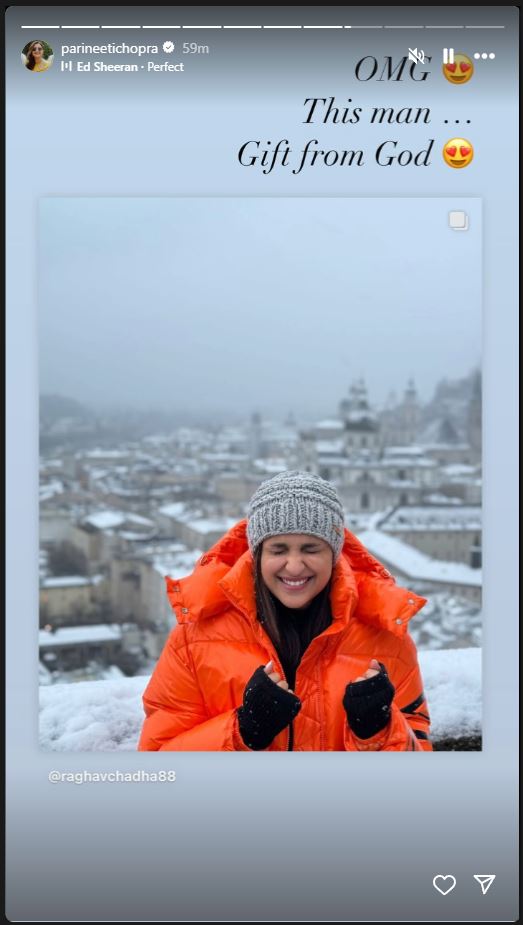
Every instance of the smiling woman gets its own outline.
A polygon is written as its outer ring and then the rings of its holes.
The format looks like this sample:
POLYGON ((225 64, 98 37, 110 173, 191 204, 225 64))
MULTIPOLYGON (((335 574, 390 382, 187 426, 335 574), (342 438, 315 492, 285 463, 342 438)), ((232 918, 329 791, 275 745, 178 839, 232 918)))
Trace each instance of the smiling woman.
POLYGON ((267 587, 275 596, 290 607, 303 608, 324 588, 331 576, 333 563, 331 547, 321 538, 313 539, 307 535, 290 535, 267 540, 262 544, 261 565, 261 573, 267 587))
POLYGON ((25 47, 22 53, 22 59, 27 69, 36 73, 42 72, 47 70, 51 67, 53 59, 52 50, 46 43, 40 40, 34 40, 25 47))
POLYGON ((344 526, 344 512, 334 486, 314 474, 291 470, 262 483, 251 499, 247 519, 236 524, 199 562, 191 576, 177 581, 168 579, 168 594, 180 624, 173 629, 142 699, 146 715, 138 750, 313 751, 431 751, 428 712, 414 644, 407 631, 408 620, 425 604, 425 599, 397 586, 391 576, 344 526))

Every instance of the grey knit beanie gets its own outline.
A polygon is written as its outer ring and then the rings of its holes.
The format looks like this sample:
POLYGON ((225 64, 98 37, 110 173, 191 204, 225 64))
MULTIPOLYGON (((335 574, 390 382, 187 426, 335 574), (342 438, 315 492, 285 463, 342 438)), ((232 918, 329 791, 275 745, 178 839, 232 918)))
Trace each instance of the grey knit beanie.
POLYGON ((281 473, 261 484, 252 497, 248 509, 247 537, 252 554, 266 537, 282 534, 308 534, 319 537, 328 543, 333 550, 335 562, 339 557, 344 543, 344 515, 342 506, 334 486, 317 475, 307 472, 294 470, 281 473))

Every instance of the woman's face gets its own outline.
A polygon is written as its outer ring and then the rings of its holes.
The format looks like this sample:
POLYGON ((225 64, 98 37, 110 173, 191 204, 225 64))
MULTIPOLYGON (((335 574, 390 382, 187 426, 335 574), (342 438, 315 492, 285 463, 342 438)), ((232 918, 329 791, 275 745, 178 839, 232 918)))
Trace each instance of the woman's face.
POLYGON ((35 59, 40 59, 43 55, 43 47, 40 43, 36 43, 33 47, 32 49, 32 53, 35 59))
POLYGON ((333 566, 333 549, 323 539, 305 534, 287 534, 274 536, 263 541, 261 557, 261 572, 263 580, 275 597, 286 607, 300 609, 306 607, 319 592, 323 590, 331 577, 333 566))

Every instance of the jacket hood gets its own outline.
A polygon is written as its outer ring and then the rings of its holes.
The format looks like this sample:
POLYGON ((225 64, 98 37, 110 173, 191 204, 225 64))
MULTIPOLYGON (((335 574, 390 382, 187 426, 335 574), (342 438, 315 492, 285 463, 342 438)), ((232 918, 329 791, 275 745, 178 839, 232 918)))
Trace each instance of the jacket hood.
MULTIPOLYGON (((192 574, 179 580, 166 577, 167 594, 179 623, 190 623, 216 616, 234 606, 252 621, 256 623, 256 613, 252 569, 253 559, 248 546, 246 527, 248 522, 244 519, 235 524, 217 543, 200 558, 192 574)), ((385 629, 397 636, 403 636, 407 631, 408 621, 426 604, 426 599, 404 588, 398 586, 388 570, 367 550, 354 534, 345 529, 342 552, 333 570, 331 590, 331 604, 334 623, 340 621, 344 623, 353 618, 379 629, 385 629)))

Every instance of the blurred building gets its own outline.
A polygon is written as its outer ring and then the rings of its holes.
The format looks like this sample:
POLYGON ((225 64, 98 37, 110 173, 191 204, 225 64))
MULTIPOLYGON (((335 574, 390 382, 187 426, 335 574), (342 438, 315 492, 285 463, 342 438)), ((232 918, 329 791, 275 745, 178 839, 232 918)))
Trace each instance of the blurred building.
POLYGON ((51 670, 65 671, 85 666, 91 661, 96 661, 107 665, 113 663, 122 648, 122 627, 103 624, 102 625, 80 626, 59 628, 54 631, 43 629, 39 631, 39 643, 40 657, 44 665, 51 670))
POLYGON ((107 585, 102 575, 89 576, 65 576, 48 576, 41 579, 40 584, 40 625, 64 626, 68 624, 88 623, 98 621, 105 602, 107 598, 107 585))
POLYGON ((101 624, 97 625, 65 627, 54 630, 41 629, 39 633, 39 647, 41 663, 50 671, 56 672, 71 671, 86 667, 90 664, 96 663, 101 666, 121 665, 125 673, 131 674, 143 659, 143 648, 140 634, 134 625, 122 625, 101 624))
POLYGON ((434 559, 465 563, 474 569, 481 568, 481 510, 480 506, 452 505, 429 505, 425 506, 398 507, 377 522, 379 529, 414 547, 434 559))
POLYGON ((207 550, 213 545, 236 523, 236 519, 228 517, 206 516, 201 512, 196 513, 187 510, 184 505, 176 503, 172 505, 162 506, 159 511, 159 522, 163 536, 178 540, 190 549, 207 550))
POLYGON ((481 602, 482 580, 481 569, 471 567, 460 562, 436 560, 392 535, 375 529, 358 532, 358 537, 374 556, 389 569, 391 573, 401 584, 405 584, 414 591, 423 595, 428 595, 432 592, 442 592, 461 597, 476 603, 481 602))
POLYGON ((109 563, 115 554, 130 548, 133 543, 153 539, 157 532, 156 524, 152 520, 128 512, 107 509, 90 514, 79 523, 73 525, 71 532, 71 540, 76 547, 84 553, 92 567, 96 568, 109 563))

